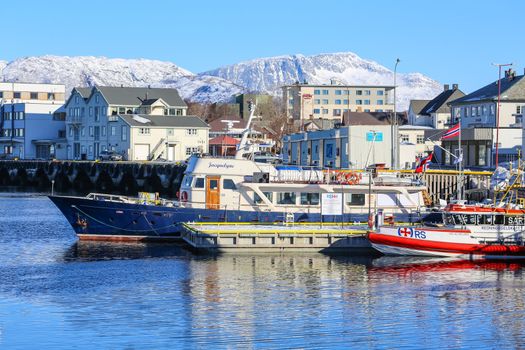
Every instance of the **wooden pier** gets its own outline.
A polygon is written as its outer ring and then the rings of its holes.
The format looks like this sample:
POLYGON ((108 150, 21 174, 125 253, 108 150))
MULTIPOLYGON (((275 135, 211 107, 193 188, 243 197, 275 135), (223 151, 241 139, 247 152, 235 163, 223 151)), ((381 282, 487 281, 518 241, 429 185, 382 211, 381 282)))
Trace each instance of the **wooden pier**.
POLYGON ((315 223, 279 225, 265 224, 241 223, 185 223, 180 237, 192 248, 196 250, 223 252, 233 251, 262 252, 302 251, 321 252, 370 253, 374 251, 366 237, 366 228, 362 226, 340 225, 315 223))

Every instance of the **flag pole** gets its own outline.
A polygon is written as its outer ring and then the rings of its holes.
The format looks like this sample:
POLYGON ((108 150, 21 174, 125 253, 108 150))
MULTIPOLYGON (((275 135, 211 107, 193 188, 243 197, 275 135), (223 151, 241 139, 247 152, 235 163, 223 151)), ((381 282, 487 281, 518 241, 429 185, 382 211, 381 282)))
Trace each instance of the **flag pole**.
POLYGON ((458 148, 458 155, 459 159, 458 166, 457 190, 457 194, 456 198, 458 201, 462 199, 462 193, 463 171, 463 167, 462 165, 463 161, 463 157, 461 143, 462 130, 461 125, 461 119, 458 115, 457 118, 459 126, 458 148))

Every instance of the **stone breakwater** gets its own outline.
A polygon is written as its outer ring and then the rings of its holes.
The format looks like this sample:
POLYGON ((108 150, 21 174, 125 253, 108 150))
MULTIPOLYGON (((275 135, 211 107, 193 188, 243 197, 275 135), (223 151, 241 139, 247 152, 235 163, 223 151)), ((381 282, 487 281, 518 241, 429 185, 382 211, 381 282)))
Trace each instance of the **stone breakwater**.
POLYGON ((104 162, 82 161, 39 161, 19 160, 17 161, 0 161, 0 186, 16 187, 21 189, 30 188, 42 191, 51 191, 52 183, 56 192, 72 192, 80 194, 86 194, 90 192, 98 192, 131 195, 135 196, 139 191, 158 192, 165 198, 175 198, 180 186, 186 166, 178 163, 130 162, 104 162))

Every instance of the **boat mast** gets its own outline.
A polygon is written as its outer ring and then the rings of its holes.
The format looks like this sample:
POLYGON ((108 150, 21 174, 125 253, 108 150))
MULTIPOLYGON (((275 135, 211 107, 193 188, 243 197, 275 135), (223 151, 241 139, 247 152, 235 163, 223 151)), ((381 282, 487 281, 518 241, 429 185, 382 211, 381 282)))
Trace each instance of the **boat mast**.
POLYGON ((250 130, 251 124, 254 117, 254 115, 256 104, 252 100, 248 100, 248 108, 250 112, 250 115, 248 121, 244 130, 243 129, 242 137, 235 156, 235 159, 243 159, 243 154, 246 147, 247 149, 247 141, 250 130))

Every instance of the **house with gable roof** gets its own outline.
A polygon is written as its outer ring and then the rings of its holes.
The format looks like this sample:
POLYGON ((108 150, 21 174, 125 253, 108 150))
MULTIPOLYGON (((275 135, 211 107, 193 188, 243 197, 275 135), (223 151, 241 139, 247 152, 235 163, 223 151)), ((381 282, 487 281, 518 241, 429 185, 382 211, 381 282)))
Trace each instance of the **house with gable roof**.
POLYGON ((111 150, 123 155, 126 160, 154 160, 159 158, 175 161, 183 160, 192 154, 208 152, 208 125, 196 116, 186 116, 187 106, 175 89, 95 86, 91 88, 74 88, 65 105, 67 144, 67 159, 96 160, 102 151, 111 150))

